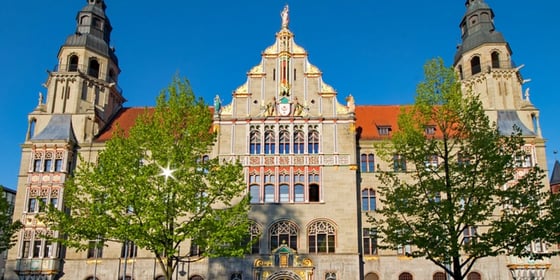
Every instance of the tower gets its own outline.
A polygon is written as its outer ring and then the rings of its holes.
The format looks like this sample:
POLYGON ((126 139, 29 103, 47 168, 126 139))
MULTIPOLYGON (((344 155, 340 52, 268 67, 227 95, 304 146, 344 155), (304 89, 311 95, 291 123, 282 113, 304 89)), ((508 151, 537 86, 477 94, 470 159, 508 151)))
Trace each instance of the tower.
POLYGON ((49 230, 38 218, 48 204, 61 208, 63 199, 62 188, 68 175, 77 166, 78 154, 87 158, 92 150, 96 150, 93 140, 95 136, 112 118, 120 109, 125 100, 117 84, 120 71, 114 49, 110 45, 111 24, 105 12, 106 6, 103 0, 88 0, 86 5, 76 15, 77 30, 68 37, 58 52, 58 64, 52 71, 48 71, 47 81, 43 84, 47 89, 46 100, 40 92, 37 106, 28 116, 28 131, 22 147, 22 155, 18 183, 18 194, 15 207, 15 218, 19 218, 25 224, 18 236, 18 243, 9 252, 6 278, 10 279, 34 276, 38 279, 54 279, 62 270, 62 263, 65 253, 59 245, 47 240, 45 236, 56 236, 60 233, 49 230))
MULTIPOLYGON (((523 65, 516 66, 512 59, 512 51, 509 44, 501 33, 497 31, 494 22, 494 12, 484 0, 467 0, 465 4, 467 10, 460 23, 462 42, 458 47, 455 55, 454 66, 462 83, 463 94, 471 94, 478 95, 487 114, 492 122, 496 123, 500 132, 505 135, 518 132, 522 135, 525 141, 523 148, 524 155, 515 159, 516 171, 520 178, 526 173, 529 168, 538 165, 547 172, 547 164, 545 150, 545 140, 542 136, 539 124, 539 110, 532 104, 528 87, 523 91, 524 85, 531 79, 524 79, 520 71, 523 65)), ((530 279, 525 277, 535 277, 544 279, 545 273, 550 266, 550 260, 542 260, 538 261, 528 258, 507 257, 507 265, 514 279, 530 279)), ((530 250, 535 254, 542 254, 551 249, 538 240, 534 240, 530 250)), ((549 186, 548 179, 543 178, 543 185, 548 192, 549 186)), ((515 184, 515 178, 504 187, 510 184, 515 184)))

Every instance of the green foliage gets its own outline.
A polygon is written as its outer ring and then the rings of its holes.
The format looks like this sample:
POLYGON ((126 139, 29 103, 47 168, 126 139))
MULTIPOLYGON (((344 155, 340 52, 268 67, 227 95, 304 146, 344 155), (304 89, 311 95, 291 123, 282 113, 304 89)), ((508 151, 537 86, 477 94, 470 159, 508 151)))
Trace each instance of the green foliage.
POLYGON ((379 172, 382 209, 371 221, 378 225, 384 242, 388 248, 396 249, 399 245, 410 244, 413 248, 412 257, 425 257, 444 269, 456 280, 463 279, 477 259, 505 253, 520 256, 530 255, 525 246, 535 240, 544 239, 549 232, 543 225, 541 210, 548 194, 543 188, 543 173, 538 167, 531 168, 520 178, 514 176, 516 171, 515 158, 524 155, 522 148, 524 141, 520 133, 501 135, 495 124, 490 123, 477 96, 470 93, 464 94, 452 68, 446 68, 440 58, 427 63, 425 67, 425 80, 418 85, 415 104, 403 111, 398 120, 399 127, 389 144, 382 145, 379 154, 388 155, 399 154, 406 157, 409 173, 379 172), (434 126, 437 132, 432 135, 425 133, 425 126, 434 126), (473 235, 468 241, 463 234, 466 230, 473 235), (437 165, 431 160, 437 158, 437 165))
MULTIPOLYGON (((12 207, 4 196, 0 195, 0 253, 12 247, 15 243, 16 239, 15 234, 22 226, 21 222, 19 221, 12 222, 12 215, 13 211, 12 207)), ((4 187, 1 184, 0 187, 4 187)))
POLYGON ((175 78, 169 87, 158 97, 155 109, 146 111, 137 121, 127 135, 121 130, 107 142, 96 163, 82 162, 74 176, 65 186, 64 195, 65 206, 70 213, 49 209, 46 220, 51 227, 64 233, 66 238, 60 241, 67 245, 80 249, 88 248, 86 240, 132 241, 140 248, 146 249, 154 253, 169 280, 179 261, 188 255, 179 256, 179 246, 183 241, 191 239, 202 248, 207 256, 241 256, 246 250, 243 242, 248 234, 248 199, 243 197, 245 186, 242 174, 242 166, 236 162, 227 162, 208 157, 216 138, 213 128, 211 112, 202 99, 197 99, 192 91, 188 81, 175 78))

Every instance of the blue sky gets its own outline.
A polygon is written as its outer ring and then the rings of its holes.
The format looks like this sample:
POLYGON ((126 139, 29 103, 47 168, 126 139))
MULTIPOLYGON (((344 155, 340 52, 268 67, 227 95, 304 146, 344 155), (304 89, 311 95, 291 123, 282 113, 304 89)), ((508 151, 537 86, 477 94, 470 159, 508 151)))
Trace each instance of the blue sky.
MULTIPOLYGON (((231 92, 246 80, 246 72, 259 63, 261 52, 274 42, 275 34, 280 28, 280 11, 287 2, 290 6, 290 28, 295 35, 295 41, 309 52, 309 61, 322 70, 324 80, 338 91, 340 102, 350 93, 354 96, 357 104, 404 104, 413 102, 416 84, 423 79, 422 67, 427 60, 440 56, 450 66, 457 45, 461 42, 459 24, 465 11, 464 0, 407 1, 331 0, 280 1, 272 0, 222 1, 189 1, 179 0, 137 1, 107 0, 107 13, 113 26, 112 44, 116 49, 122 71, 118 81, 127 100, 124 106, 152 106, 159 91, 167 85, 176 73, 189 79, 197 95, 204 97, 209 102, 218 93, 225 102, 231 101, 231 92)), ((86 4, 86 0, 59 0, 55 1, 4 1, 0 10, 0 53, 4 54, 0 71, 0 91, 2 106, 0 111, 1 137, 0 184, 15 189, 20 162, 20 153, 27 127, 27 114, 37 106, 38 92, 47 93, 41 85, 46 81, 48 69, 53 69, 57 62, 57 52, 67 36, 75 31, 77 12, 86 4)), ((517 65, 525 64, 522 73, 525 79, 530 78, 531 100, 541 111, 541 126, 547 142, 547 165, 550 169, 556 158, 552 151, 560 149, 560 129, 557 124, 556 109, 560 104, 559 78, 560 56, 557 49, 560 44, 558 14, 560 1, 485 0, 494 10, 497 30, 502 32, 514 52, 513 59, 517 65)))

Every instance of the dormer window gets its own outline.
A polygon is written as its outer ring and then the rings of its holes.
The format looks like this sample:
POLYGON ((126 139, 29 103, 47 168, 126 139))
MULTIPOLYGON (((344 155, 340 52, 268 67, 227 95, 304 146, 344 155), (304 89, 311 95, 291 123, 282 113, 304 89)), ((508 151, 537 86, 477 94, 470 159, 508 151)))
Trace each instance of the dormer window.
POLYGON ((432 125, 427 125, 426 127, 425 125, 424 131, 425 135, 435 135, 436 127, 432 125))
POLYGON ((381 136, 388 136, 388 134, 389 136, 391 129, 392 131, 391 126, 377 126, 378 134, 381 136))

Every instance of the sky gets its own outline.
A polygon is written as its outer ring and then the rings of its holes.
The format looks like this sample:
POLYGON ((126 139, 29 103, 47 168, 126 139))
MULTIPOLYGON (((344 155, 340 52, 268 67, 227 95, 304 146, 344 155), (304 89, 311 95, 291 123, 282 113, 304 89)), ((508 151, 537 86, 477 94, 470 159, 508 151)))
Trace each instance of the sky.
MULTIPOLYGON (((410 104, 414 99, 416 86, 423 78, 423 65, 432 58, 441 57, 450 67, 457 45, 461 42, 459 24, 465 12, 464 0, 398 1, 348 0, 286 0, 196 1, 174 0, 144 1, 106 0, 108 16, 113 27, 110 44, 115 47, 121 70, 119 84, 127 101, 125 107, 154 106, 157 94, 170 83, 173 76, 177 74, 190 80, 196 95, 202 96, 210 105, 215 94, 219 94, 225 105, 231 101, 231 92, 246 81, 246 73, 260 62, 262 51, 273 43, 281 25, 280 13, 286 3, 290 8, 290 29, 295 35, 296 43, 308 50, 310 62, 323 71, 323 80, 337 90, 339 102, 352 93, 357 105, 410 104)), ((0 184, 15 189, 21 158, 21 148, 27 129, 27 116, 37 105, 39 93, 47 94, 42 84, 47 80, 47 71, 55 68, 59 49, 66 37, 76 31, 76 14, 88 1, 81 0, 33 1, 4 1, 0 10, 0 51, 4 65, 0 70, 0 123, 1 127, 0 184)), ((554 152, 560 149, 560 129, 558 125, 556 108, 560 105, 560 56, 558 47, 560 43, 558 13, 560 1, 485 0, 494 11, 496 29, 503 34, 513 51, 513 60, 518 65, 525 64, 522 73, 524 79, 532 79, 524 86, 530 88, 532 102, 540 111, 541 128, 547 141, 547 168, 551 169, 556 156, 554 152)))

